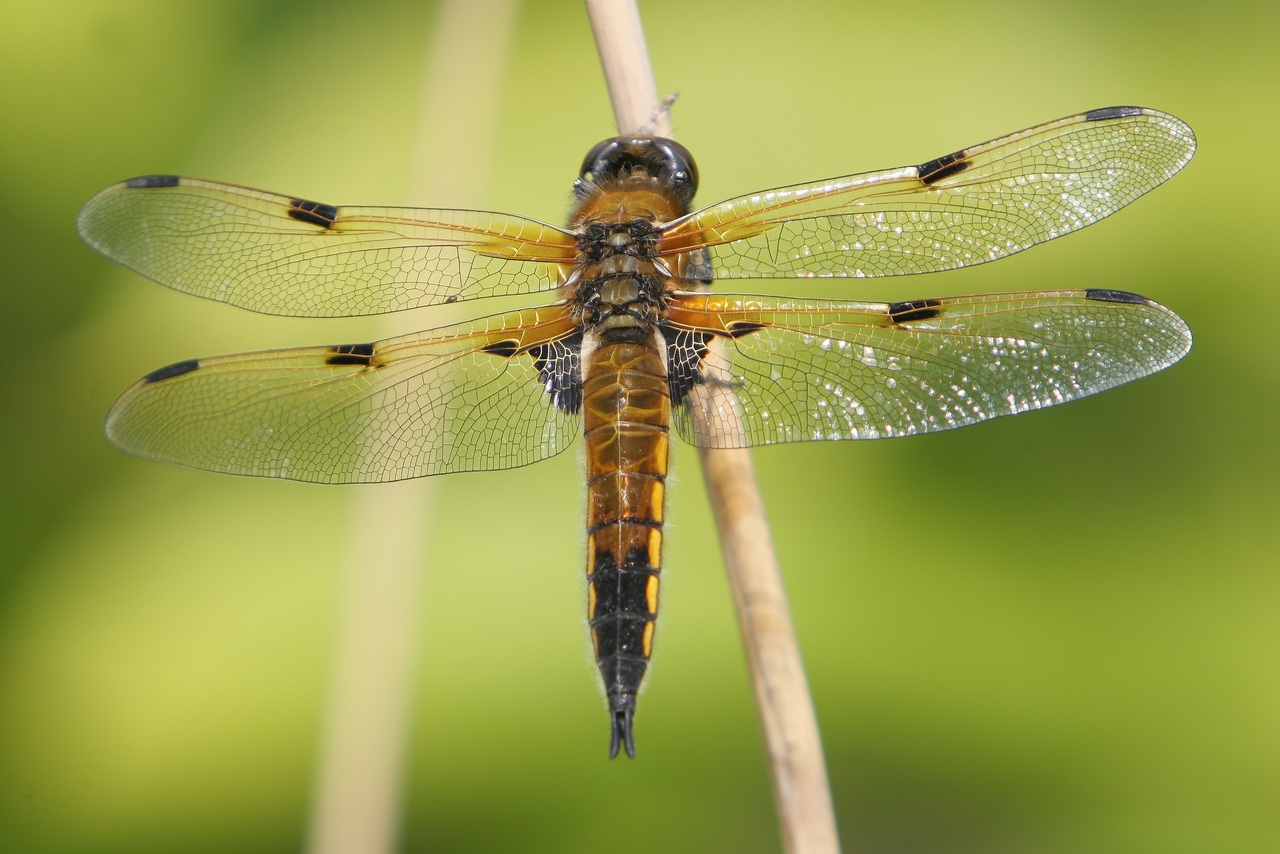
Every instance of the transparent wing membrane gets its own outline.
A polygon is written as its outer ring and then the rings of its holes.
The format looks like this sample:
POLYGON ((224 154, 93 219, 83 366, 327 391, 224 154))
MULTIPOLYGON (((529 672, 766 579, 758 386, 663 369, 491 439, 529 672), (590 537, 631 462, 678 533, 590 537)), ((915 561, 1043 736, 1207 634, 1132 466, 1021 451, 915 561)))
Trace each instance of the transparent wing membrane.
POLYGON ((717 279, 768 277, 876 277, 946 270, 998 259, 1098 222, 1169 179, 1191 159, 1196 145, 1193 131, 1178 118, 1152 110, 1122 107, 1077 114, 957 151, 920 165, 847 176, 749 194, 702 209, 666 229, 662 246, 672 252, 711 247, 712 276, 717 279))
POLYGON ((170 288, 266 314, 313 317, 372 315, 483 297, 548 291, 559 285, 558 265, 575 260, 574 237, 561 229, 514 215, 476 211, 334 206, 228 184, 187 178, 153 176, 119 183, 97 194, 80 213, 79 228, 85 240, 102 254, 170 288))
POLYGON ((890 303, 693 295, 668 274, 694 279, 752 277, 872 277, 942 270, 995 260, 1099 221, 1169 179, 1193 157, 1196 137, 1174 116, 1143 108, 1111 107, 1066 117, 910 166, 785 187, 730 199, 653 230, 654 249, 631 235, 624 193, 617 196, 619 225, 586 261, 577 234, 509 214, 453 210, 341 207, 227 184, 166 176, 139 178, 109 187, 85 205, 80 233, 102 253, 177 290, 266 313, 322 317, 375 314, 489 296, 563 289, 559 305, 504 314, 377 343, 262 352, 177 363, 155 372, 127 391, 108 417, 111 440, 134 453, 217 471, 330 482, 371 481, 523 465, 560 452, 580 428, 579 345, 600 305, 579 292, 588 269, 652 271, 665 294, 652 308, 668 332, 676 426, 688 441, 711 447, 895 436, 940 430, 1075 399, 1160 370, 1185 355, 1192 339, 1186 325, 1165 307, 1135 295, 1103 289, 958 297, 890 303))
POLYGON ((672 416, 682 438, 703 447, 740 447, 799 441, 888 438, 944 430, 1077 399, 1154 373, 1178 361, 1191 348, 1191 332, 1177 315, 1155 302, 1124 292, 1094 290, 966 296, 895 303, 836 302, 733 295, 683 297, 668 315, 676 327, 707 330, 717 336, 720 346, 709 348, 703 366, 704 381, 714 387, 701 394, 690 394, 672 416))
POLYGON ((580 431, 581 416, 556 407, 540 381, 540 365, 530 350, 573 331, 560 307, 514 312, 378 342, 266 351, 180 362, 151 373, 127 390, 108 413, 107 434, 116 445, 138 455, 212 471, 326 483, 381 482, 441 473, 512 468, 554 456, 568 446, 580 431))

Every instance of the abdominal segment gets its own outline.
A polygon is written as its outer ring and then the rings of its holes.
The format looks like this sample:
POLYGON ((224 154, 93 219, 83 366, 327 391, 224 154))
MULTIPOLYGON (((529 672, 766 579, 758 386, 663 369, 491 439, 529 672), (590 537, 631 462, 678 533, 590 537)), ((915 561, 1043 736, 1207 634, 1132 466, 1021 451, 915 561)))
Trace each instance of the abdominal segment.
POLYGON ((611 757, 621 748, 634 757, 632 724, 637 694, 651 653, 657 612, 665 485, 668 457, 669 395, 665 369, 655 336, 634 326, 604 331, 587 367, 583 402, 588 472, 588 616, 597 662, 602 676, 612 718, 611 757))

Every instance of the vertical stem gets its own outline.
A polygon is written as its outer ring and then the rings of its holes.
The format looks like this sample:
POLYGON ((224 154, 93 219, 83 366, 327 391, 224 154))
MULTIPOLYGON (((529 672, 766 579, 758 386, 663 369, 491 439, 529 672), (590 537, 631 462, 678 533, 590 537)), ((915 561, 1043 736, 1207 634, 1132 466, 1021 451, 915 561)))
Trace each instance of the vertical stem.
POLYGON ((800 854, 836 852, 840 849, 818 726, 786 597, 750 455, 745 449, 699 449, 700 456, 752 677, 753 686, 768 753, 775 800, 786 851, 800 854))
POLYGON ((634 0, 586 0, 586 8, 592 26, 619 132, 623 134, 636 132, 647 126, 652 126, 656 134, 665 136, 670 133, 669 119, 665 114, 659 116, 659 100, 638 9, 634 0))
MULTIPOLYGON (((309 827, 308 850, 314 854, 387 854, 398 849, 417 632, 421 619, 417 581, 428 552, 432 490, 426 482, 409 482, 358 487, 352 492, 344 586, 329 703, 323 729, 309 827)), ((516 7, 515 0, 450 0, 443 4, 427 49, 413 185, 415 197, 425 200, 475 194, 487 171, 487 156, 516 7)), ((387 335, 395 331, 391 319, 383 327, 387 335)))
MULTIPOLYGON (((701 448, 700 455, 749 662, 767 748, 779 821, 786 851, 796 854, 840 851, 818 728, 780 573, 749 453, 744 449, 716 450, 701 448)), ((630 133, 646 126, 663 135, 670 133, 668 118, 661 111, 635 0, 586 0, 620 133, 630 133)), ((737 412, 727 377, 708 377, 710 381, 695 388, 690 403, 695 416, 714 411, 720 423, 737 412)))
POLYGON ((308 850, 314 854, 336 854, 353 851, 387 854, 397 849, 403 782, 403 765, 411 701, 418 600, 416 583, 429 537, 423 529, 430 503, 427 485, 411 482, 358 487, 352 495, 338 631, 330 688, 311 805, 308 850))

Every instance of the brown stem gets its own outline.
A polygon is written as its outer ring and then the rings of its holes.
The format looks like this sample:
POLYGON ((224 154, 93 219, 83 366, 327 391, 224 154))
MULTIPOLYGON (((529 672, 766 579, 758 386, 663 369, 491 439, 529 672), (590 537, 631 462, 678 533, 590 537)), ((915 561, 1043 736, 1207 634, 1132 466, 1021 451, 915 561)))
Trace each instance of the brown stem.
MULTIPOLYGON (((769 758, 774 792, 785 849, 796 854, 840 851, 818 727, 763 506, 749 453, 744 449, 716 450, 701 448, 700 455, 744 643, 746 647, 769 758)), ((668 116, 660 106, 635 0, 586 0, 620 134, 648 129, 660 135, 670 135, 668 116)), ((690 407, 696 418, 715 411, 718 424, 735 417, 736 407, 727 377, 711 376, 691 393, 690 407)))

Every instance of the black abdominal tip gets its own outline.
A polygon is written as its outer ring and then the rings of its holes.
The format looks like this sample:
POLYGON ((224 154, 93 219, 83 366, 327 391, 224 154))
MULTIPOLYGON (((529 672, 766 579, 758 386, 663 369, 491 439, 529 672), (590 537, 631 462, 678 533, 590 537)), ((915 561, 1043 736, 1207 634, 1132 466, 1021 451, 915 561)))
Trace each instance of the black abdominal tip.
POLYGON ((628 758, 635 758, 634 738, 632 724, 632 710, 616 710, 613 715, 610 751, 610 759, 617 758, 620 746, 624 748, 628 758))

